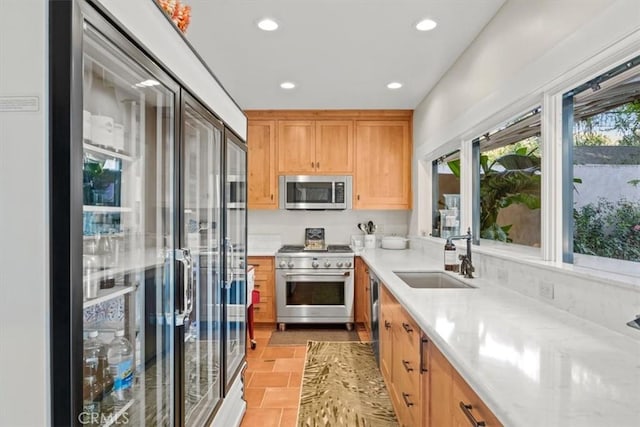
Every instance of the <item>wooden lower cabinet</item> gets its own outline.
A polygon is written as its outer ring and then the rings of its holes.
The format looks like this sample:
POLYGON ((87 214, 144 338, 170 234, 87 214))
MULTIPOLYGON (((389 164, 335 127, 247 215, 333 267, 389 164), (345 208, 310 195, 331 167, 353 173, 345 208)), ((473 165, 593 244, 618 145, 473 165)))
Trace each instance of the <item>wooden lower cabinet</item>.
POLYGON ((429 353, 429 388, 430 392, 429 407, 430 427, 440 426, 467 427, 475 425, 483 425, 487 427, 501 427, 502 425, 495 416, 451 365, 438 349, 430 344, 429 353))
POLYGON ((422 425, 422 416, 423 412, 421 354, 421 332, 413 320, 399 304, 383 284, 380 288, 380 323, 379 327, 380 335, 379 339, 380 351, 380 368, 390 393, 395 411, 401 426, 411 427, 422 425))
POLYGON ((452 425, 452 411, 453 407, 452 386, 452 381, 453 369, 444 356, 431 344, 429 349, 428 376, 428 387, 430 391, 430 400, 429 404, 430 408, 429 415, 430 426, 439 426, 446 427, 452 425))
POLYGON ((418 326, 411 316, 402 307, 384 285, 380 289, 380 368, 391 398, 400 425, 404 427, 469 427, 475 425, 484 425, 488 427, 503 427, 493 414, 418 326))
POLYGON ((368 267, 364 261, 359 257, 355 257, 355 264, 354 272, 355 276, 354 281, 355 286, 354 293, 355 323, 363 323, 368 331, 371 332, 370 315, 370 295, 369 272, 368 267))
POLYGON ((248 264, 255 266, 255 289, 260 292, 260 303, 254 305, 254 321, 257 323, 275 323, 276 319, 275 302, 275 294, 274 257, 261 257, 253 256, 248 258, 248 264))
POLYGON ((380 369, 388 386, 390 386, 392 379, 391 366, 392 368, 393 340, 392 326, 394 305, 395 300, 384 286, 380 286, 380 307, 379 332, 380 369))

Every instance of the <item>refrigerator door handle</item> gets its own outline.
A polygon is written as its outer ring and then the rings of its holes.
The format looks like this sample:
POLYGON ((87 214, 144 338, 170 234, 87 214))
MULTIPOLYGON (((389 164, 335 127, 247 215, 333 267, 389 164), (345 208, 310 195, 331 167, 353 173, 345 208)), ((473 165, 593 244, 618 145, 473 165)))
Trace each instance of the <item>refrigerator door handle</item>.
POLYGON ((186 248, 175 249, 175 259, 183 264, 183 279, 184 277, 183 286, 183 312, 176 310, 176 326, 183 326, 185 320, 190 314, 193 308, 193 272, 192 274, 193 266, 190 250, 186 248))
POLYGON ((230 238, 225 238, 228 254, 229 252, 229 265, 226 266, 227 270, 227 279, 225 288, 230 289, 232 285, 234 278, 233 267, 234 269, 234 247, 230 242, 230 238))

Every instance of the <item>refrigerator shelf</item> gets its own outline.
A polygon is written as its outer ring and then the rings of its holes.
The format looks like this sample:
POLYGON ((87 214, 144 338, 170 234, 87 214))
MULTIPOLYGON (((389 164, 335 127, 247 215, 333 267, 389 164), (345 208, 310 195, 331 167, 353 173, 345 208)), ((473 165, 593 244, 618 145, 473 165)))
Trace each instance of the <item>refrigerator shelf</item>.
POLYGON ((118 297, 135 291, 137 287, 133 285, 128 286, 116 286, 112 288, 108 289, 104 289, 98 290, 98 297, 91 299, 83 301, 83 309, 105 302, 118 297))
POLYGON ((135 160, 135 158, 123 152, 119 152, 115 151, 99 146, 95 145, 89 139, 84 139, 83 146, 84 149, 90 151, 106 155, 126 161, 131 162, 135 160))
POLYGON ((105 206, 87 205, 83 205, 83 212, 91 212, 104 213, 115 212, 126 213, 131 212, 134 210, 128 207, 112 206, 105 206))

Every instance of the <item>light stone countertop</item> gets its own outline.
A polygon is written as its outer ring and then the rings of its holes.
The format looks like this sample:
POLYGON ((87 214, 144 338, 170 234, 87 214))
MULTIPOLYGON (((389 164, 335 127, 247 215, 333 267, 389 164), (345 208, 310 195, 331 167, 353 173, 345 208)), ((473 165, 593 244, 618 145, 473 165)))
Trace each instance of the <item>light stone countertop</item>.
POLYGON ((635 340, 480 278, 462 279, 477 289, 411 289, 391 271, 443 270, 442 259, 429 259, 422 251, 370 249, 360 255, 438 348, 506 427, 519 426, 569 427, 574 426, 623 427, 640 426, 640 340, 635 340))

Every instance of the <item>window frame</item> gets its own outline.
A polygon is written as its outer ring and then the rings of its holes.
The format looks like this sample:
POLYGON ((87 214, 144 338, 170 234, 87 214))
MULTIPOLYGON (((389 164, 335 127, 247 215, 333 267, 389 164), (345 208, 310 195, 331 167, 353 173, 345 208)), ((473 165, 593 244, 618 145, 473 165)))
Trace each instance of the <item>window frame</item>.
POLYGON ((560 98, 562 103, 560 122, 562 153, 560 161, 562 170, 562 248, 559 255, 562 263, 577 267, 605 273, 618 273, 635 277, 640 277, 640 262, 629 261, 606 257, 574 253, 574 226, 573 215, 574 193, 574 166, 573 162, 574 144, 573 138, 574 128, 574 94, 580 93, 617 75, 616 71, 627 69, 636 69, 640 77, 640 50, 635 53, 620 60, 611 62, 608 66, 602 67, 588 78, 581 80, 563 91, 557 92, 555 96, 560 98))

